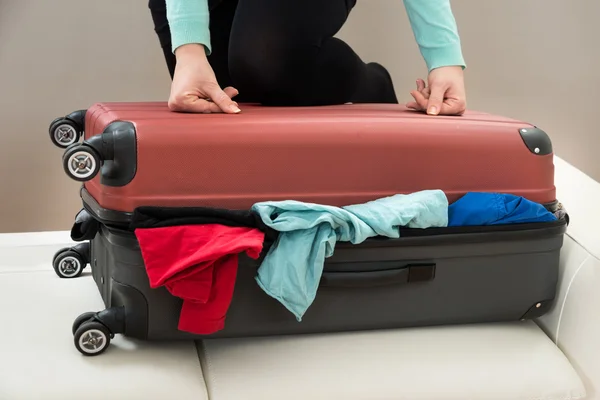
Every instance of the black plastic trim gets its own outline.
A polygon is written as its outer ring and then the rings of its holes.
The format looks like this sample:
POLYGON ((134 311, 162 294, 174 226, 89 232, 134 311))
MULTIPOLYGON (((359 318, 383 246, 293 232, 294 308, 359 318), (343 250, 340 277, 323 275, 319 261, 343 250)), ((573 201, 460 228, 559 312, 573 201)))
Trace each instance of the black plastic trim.
POLYGON ((519 130, 520 135, 528 149, 534 154, 542 156, 544 155, 548 155, 553 153, 553 148, 552 143, 550 138, 546 132, 536 127, 531 127, 529 128, 523 128, 519 130))
POLYGON ((529 320, 536 319, 546 314, 552 307, 554 303, 554 299, 550 299, 546 300, 540 301, 530 307, 527 311, 521 318, 521 320, 529 320))
POLYGON ((111 301, 111 305, 118 305, 124 308, 124 316, 123 327, 121 331, 116 333, 122 333, 129 337, 140 339, 148 339, 148 304, 145 296, 137 289, 129 285, 123 284, 111 278, 112 280, 111 301))
POLYGON ((552 201, 554 202, 543 204, 543 205, 548 211, 554 213, 559 210, 562 206, 560 202, 558 200, 552 201))
POLYGON ((104 325, 110 331, 111 335, 120 334, 125 333, 125 309, 122 305, 121 307, 111 307, 96 313, 93 318, 104 325))
POLYGON ((101 223, 108 226, 118 226, 125 227, 129 226, 132 217, 132 213, 109 210, 101 207, 95 199, 90 194, 84 186, 81 186, 80 195, 82 200, 84 209, 86 210, 101 223))
POLYGON ((117 121, 108 125, 105 129, 102 134, 90 138, 86 142, 98 151, 103 161, 102 168, 100 174, 101 184, 106 186, 117 187, 125 186, 131 182, 135 176, 137 171, 137 149, 136 130, 133 123, 126 121, 117 121))
POLYGON ((412 263, 387 269, 370 271, 366 267, 365 271, 323 271, 319 287, 351 288, 357 288, 372 287, 394 285, 402 285, 412 283, 430 281, 434 279, 436 263, 412 263))
POLYGON ((76 242, 88 241, 94 239, 100 227, 100 222, 83 207, 77 214, 74 222, 71 229, 70 234, 71 239, 76 242))
POLYGON ((79 243, 72 247, 72 250, 78 253, 84 260, 86 264, 89 264, 91 259, 91 255, 90 250, 91 246, 89 241, 84 241, 86 242, 79 243))
POLYGON ((65 118, 70 120, 74 122, 78 125, 80 129, 79 129, 82 134, 85 130, 85 119, 87 111, 87 110, 83 109, 82 110, 78 110, 71 113, 65 116, 65 118))

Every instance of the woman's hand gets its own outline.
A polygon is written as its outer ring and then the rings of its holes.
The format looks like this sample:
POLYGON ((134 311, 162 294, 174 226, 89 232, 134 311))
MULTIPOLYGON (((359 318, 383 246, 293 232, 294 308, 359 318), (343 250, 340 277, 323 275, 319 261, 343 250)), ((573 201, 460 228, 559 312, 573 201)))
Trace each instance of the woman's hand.
POLYGON ((409 108, 420 111, 425 111, 431 115, 462 115, 466 110, 466 98, 463 67, 458 66, 450 66, 433 69, 428 75, 428 87, 422 79, 417 79, 417 89, 410 92, 415 101, 409 102, 406 106, 409 108))
POLYGON ((177 61, 168 104, 170 111, 201 113, 237 113, 241 111, 237 103, 231 99, 239 93, 234 87, 228 87, 222 90, 217 82, 214 72, 207 59, 204 46, 195 44, 187 44, 176 49, 175 53, 177 61))

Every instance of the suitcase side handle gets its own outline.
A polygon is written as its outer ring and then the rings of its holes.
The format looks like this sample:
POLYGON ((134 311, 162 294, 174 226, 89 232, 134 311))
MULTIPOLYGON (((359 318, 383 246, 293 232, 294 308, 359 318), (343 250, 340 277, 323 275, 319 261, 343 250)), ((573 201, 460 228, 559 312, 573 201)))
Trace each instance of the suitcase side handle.
POLYGON ((435 278, 436 263, 413 263, 411 264, 405 264, 397 268, 381 270, 360 272, 323 272, 320 283, 320 287, 358 288, 378 286, 397 285, 430 281, 435 278))

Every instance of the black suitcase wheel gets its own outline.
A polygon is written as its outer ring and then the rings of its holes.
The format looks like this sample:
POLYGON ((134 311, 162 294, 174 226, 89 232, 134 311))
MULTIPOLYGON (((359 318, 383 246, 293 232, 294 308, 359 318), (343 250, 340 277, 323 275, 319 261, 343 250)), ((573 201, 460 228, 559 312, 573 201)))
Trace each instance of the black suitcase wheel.
POLYGON ((49 131, 51 141, 56 146, 64 149, 77 142, 80 140, 81 134, 79 126, 73 121, 63 118, 57 118, 50 124, 49 131))
POLYGON ((56 254, 53 260, 53 267, 57 275, 61 278, 67 278, 67 279, 79 277, 82 273, 87 263, 79 253, 69 249, 64 249, 57 254, 56 254))
POLYGON ((87 312, 78 316, 73 323, 72 328, 72 333, 74 336, 76 332, 81 325, 86 322, 91 320, 95 315, 97 313, 93 312, 87 312))
POLYGON ((101 160, 96 150, 89 146, 84 144, 79 145, 75 145, 68 148, 63 155, 63 167, 66 173, 71 179, 82 182, 91 180, 96 176, 100 169, 101 165, 101 160))
POLYGON ((111 335, 109 331, 102 323, 95 321, 86 321, 81 324, 74 334, 74 342, 75 346, 80 353, 86 356, 96 356, 103 353, 107 349, 110 344, 111 339, 111 335))

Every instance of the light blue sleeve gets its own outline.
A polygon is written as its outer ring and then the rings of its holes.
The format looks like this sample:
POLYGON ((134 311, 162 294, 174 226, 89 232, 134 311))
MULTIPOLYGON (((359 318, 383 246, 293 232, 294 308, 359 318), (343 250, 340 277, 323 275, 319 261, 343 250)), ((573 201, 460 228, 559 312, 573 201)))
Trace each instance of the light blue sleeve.
MULTIPOLYGON (((403 0, 417 42, 429 70, 443 66, 453 65, 466 66, 463 58, 460 40, 457 30, 456 22, 451 9, 449 0, 403 0)), ((209 22, 210 21, 208 4, 208 0, 166 0, 168 21, 170 26, 173 51, 182 45, 192 43, 204 44, 208 55, 211 52, 209 22)))
POLYGON ((172 48, 173 53, 179 47, 185 44, 201 44, 205 46, 207 54, 211 54, 210 36, 209 23, 210 19, 209 14, 208 0, 166 0, 167 16, 171 32, 172 48))
POLYGON ((462 52, 461 44, 456 22, 450 4, 450 0, 403 0, 413 32, 421 53, 425 61, 429 71, 436 68, 444 66, 459 66, 466 67, 462 52))

